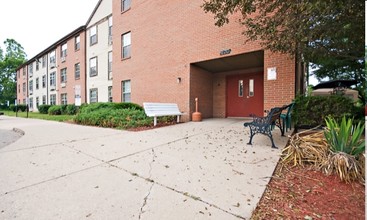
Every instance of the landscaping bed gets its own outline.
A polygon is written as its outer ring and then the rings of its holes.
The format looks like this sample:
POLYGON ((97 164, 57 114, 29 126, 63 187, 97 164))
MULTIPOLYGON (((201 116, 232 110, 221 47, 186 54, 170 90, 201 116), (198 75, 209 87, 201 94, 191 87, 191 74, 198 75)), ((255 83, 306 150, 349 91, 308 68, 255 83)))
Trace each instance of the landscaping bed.
POLYGON ((303 167, 279 164, 276 169, 273 176, 251 219, 343 219, 365 220, 365 186, 358 182, 346 183, 341 181, 337 175, 327 176, 319 171, 314 171, 308 166, 303 167))

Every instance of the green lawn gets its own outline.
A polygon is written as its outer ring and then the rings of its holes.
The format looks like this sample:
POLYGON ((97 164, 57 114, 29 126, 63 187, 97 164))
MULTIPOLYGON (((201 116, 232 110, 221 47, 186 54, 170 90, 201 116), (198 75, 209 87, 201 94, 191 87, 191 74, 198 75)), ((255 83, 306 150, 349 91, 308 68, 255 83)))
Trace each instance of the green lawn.
MULTIPOLYGON (((28 118, 33 118, 47 120, 60 121, 58 122, 68 121, 72 121, 74 117, 74 115, 55 115, 41 114, 37 112, 29 112, 28 114, 28 118)), ((16 113, 12 111, 5 110, 1 110, 2 113, 3 111, 5 115, 10 116, 16 116, 16 113)), ((26 118, 27 116, 27 112, 18 112, 17 117, 21 117, 26 118)))

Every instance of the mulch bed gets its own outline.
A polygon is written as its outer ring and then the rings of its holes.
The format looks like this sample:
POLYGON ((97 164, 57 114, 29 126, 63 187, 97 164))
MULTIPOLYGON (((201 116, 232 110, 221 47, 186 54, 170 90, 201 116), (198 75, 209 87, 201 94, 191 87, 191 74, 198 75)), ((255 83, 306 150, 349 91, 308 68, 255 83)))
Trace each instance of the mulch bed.
POLYGON ((273 176, 263 196, 253 214, 252 219, 336 219, 344 219, 365 220, 365 186, 357 182, 349 183, 341 182, 337 175, 327 176, 319 171, 315 171, 306 166, 302 167, 298 166, 294 167, 287 165, 278 164, 273 176))

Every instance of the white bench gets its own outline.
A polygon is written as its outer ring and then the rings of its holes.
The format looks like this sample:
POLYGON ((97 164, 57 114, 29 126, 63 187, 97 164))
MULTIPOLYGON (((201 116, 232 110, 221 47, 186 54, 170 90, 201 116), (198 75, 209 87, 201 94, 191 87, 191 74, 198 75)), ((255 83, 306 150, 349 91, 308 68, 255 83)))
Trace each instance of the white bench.
POLYGON ((183 113, 179 111, 178 105, 174 103, 152 103, 144 102, 143 105, 146 115, 150 117, 154 117, 154 126, 158 125, 157 124, 157 117, 162 116, 177 116, 177 123, 181 122, 180 121, 180 116, 184 114, 183 113))

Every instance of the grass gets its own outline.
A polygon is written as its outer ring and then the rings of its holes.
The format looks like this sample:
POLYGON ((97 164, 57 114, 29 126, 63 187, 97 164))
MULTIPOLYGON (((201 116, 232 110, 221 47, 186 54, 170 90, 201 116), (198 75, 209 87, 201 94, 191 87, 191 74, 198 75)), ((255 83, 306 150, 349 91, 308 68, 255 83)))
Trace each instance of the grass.
MULTIPOLYGON (((74 117, 74 115, 55 115, 41 114, 37 112, 29 112, 28 114, 28 118, 32 118, 45 120, 49 120, 62 122, 67 121, 72 121, 74 117)), ((16 117, 16 113, 12 111, 6 110, 1 110, 2 113, 3 111, 5 115, 10 116, 16 117)), ((20 117, 27 118, 27 112, 18 112, 17 117, 20 117)))

